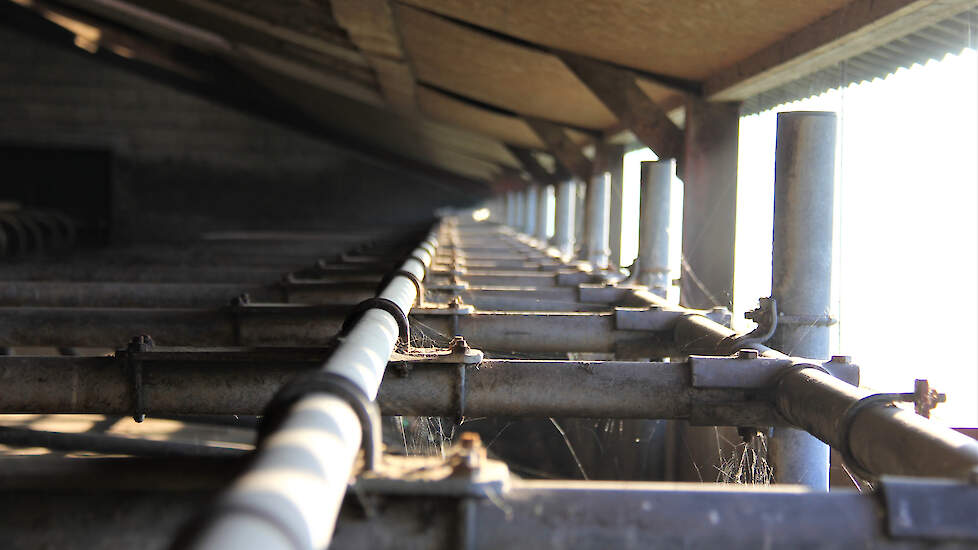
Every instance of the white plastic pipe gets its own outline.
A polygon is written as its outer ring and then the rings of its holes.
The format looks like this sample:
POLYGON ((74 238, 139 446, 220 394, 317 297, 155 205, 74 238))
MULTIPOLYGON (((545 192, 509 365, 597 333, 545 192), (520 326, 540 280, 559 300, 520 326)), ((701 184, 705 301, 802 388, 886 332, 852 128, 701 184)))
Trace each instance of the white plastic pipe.
MULTIPOLYGON (((327 394, 311 394, 296 402, 278 430, 268 437, 258 451, 252 466, 238 478, 217 505, 217 513, 197 534, 189 547, 212 550, 293 550, 297 548, 324 548, 329 545, 339 511, 361 442, 361 427, 357 415, 344 400, 327 394)), ((371 399, 375 399, 387 364, 398 339, 398 325, 391 313, 378 309, 370 309, 363 314, 323 366, 325 371, 342 375, 351 381, 371 399)), ((408 314, 417 296, 416 287, 407 276, 395 276, 379 296, 392 301, 408 314)), ((422 280, 432 257, 425 248, 416 248, 413 254, 424 261, 409 259, 400 267, 422 280)), ((438 245, 433 233, 427 240, 433 247, 438 245)), ((324 342, 332 335, 323 334, 324 342)))

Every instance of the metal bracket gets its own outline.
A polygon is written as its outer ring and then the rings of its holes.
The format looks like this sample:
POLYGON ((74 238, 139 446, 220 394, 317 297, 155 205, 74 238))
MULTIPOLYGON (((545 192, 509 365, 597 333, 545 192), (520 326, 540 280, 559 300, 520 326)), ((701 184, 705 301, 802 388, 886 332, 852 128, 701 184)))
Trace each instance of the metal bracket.
POLYGON ((453 365, 464 364, 468 365, 481 363, 485 357, 481 350, 470 348, 462 337, 454 337, 448 347, 442 348, 424 348, 412 347, 410 354, 395 352, 391 354, 389 364, 399 363, 405 366, 422 363, 427 364, 446 364, 453 365))
POLYGON ((350 488, 350 492, 357 495, 391 495, 436 496, 463 498, 485 498, 492 499, 508 491, 510 484, 510 473, 505 463, 487 458, 486 452, 477 434, 466 432, 461 435, 459 443, 453 447, 446 459, 434 457, 385 457, 383 466, 377 470, 360 476, 350 488))
POLYGON ((886 512, 886 525, 889 535, 893 537, 936 539, 957 539, 978 540, 978 484, 951 480, 885 476, 879 481, 886 512))

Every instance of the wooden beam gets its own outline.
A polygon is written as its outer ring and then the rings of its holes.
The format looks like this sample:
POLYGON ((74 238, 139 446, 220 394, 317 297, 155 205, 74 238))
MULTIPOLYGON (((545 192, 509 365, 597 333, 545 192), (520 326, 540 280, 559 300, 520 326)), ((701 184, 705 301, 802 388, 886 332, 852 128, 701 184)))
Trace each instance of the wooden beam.
POLYGON ((821 19, 748 57, 711 75, 705 82, 704 94, 710 101, 727 101, 742 100, 825 68, 958 14, 978 4, 975 0, 856 0, 821 19))
POLYGON ((562 126, 546 120, 530 117, 523 117, 531 128, 546 145, 547 149, 566 170, 575 177, 585 182, 590 181, 593 171, 593 164, 583 153, 578 145, 573 142, 565 132, 562 126))
POLYGON ((80 10, 98 15, 123 26, 137 30, 151 36, 203 52, 217 54, 232 60, 250 62, 272 71, 303 81, 327 91, 334 92, 368 104, 381 105, 383 100, 376 90, 363 85, 269 52, 232 42, 217 34, 120 0, 63 0, 80 10))
POLYGON ((631 71, 575 54, 563 52, 559 55, 563 61, 575 74, 605 105, 619 120, 622 126, 632 131, 638 139, 651 149, 661 158, 681 159, 683 147, 683 131, 670 120, 665 110, 649 98, 636 83, 636 74, 631 71))
POLYGON ((189 21, 229 38, 248 42, 266 49, 274 49, 265 44, 273 42, 305 49, 323 56, 337 59, 355 66, 366 68, 368 65, 361 53, 351 47, 345 47, 325 39, 300 32, 237 9, 231 8, 209 0, 129 0, 132 2, 152 11, 180 20, 189 21))
POLYGON ((418 111, 416 78, 404 52, 393 10, 387 0, 332 0, 331 5, 335 19, 347 32, 354 43, 363 53, 368 62, 375 72, 388 105, 397 112, 411 114, 418 111))
POLYGON ((560 181, 556 175, 547 171, 530 150, 522 147, 507 145, 506 147, 510 152, 520 163, 534 181, 540 183, 547 185, 554 185, 560 181))

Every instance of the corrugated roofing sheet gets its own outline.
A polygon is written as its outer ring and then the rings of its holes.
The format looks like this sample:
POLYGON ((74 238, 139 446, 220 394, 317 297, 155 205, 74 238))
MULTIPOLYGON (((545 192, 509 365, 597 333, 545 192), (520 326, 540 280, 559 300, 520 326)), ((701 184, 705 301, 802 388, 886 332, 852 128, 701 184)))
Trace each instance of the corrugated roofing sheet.
POLYGON ((782 104, 818 95, 828 90, 878 78, 884 78, 901 68, 906 68, 916 64, 923 64, 932 59, 941 59, 948 54, 957 54, 966 48, 975 48, 978 43, 978 6, 930 27, 922 29, 886 44, 858 55, 834 66, 817 71, 787 84, 764 92, 747 99, 743 104, 742 113, 748 115, 765 111, 782 104))

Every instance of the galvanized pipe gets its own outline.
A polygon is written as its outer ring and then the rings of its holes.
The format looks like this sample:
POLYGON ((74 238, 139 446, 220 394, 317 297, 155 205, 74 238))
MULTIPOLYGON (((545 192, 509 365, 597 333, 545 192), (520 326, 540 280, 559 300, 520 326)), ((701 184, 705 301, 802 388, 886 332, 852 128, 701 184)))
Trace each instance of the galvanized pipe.
MULTIPOLYGON (((461 374, 457 364, 417 362, 403 375, 396 362, 386 371, 377 398, 383 415, 451 416, 529 417, 626 418, 670 419, 689 418, 728 425, 763 425, 777 420, 772 404, 751 398, 751 392, 741 389, 706 389, 691 387, 689 364, 646 362, 489 360, 466 366, 461 374), (460 376, 464 378, 464 399, 459 401, 460 376)), ((173 415, 261 415, 266 403, 282 385, 295 376, 316 369, 329 352, 282 353, 277 361, 271 353, 188 352, 162 350, 139 356, 146 385, 141 390, 144 412, 150 416, 173 415)), ((0 357, 0 376, 9 390, 0 394, 0 413, 60 414, 67 413, 133 414, 133 388, 121 360, 110 357, 0 357), (52 379, 71 380, 64 384, 51 384, 52 379)))
POLYGON ((618 144, 605 144, 602 146, 604 159, 606 163, 610 178, 609 227, 609 249, 610 253, 609 262, 610 266, 614 268, 621 267, 622 222, 623 210, 623 165, 625 150, 625 146, 618 144))
POLYGON ((536 231, 534 235, 541 245, 545 245, 549 238, 548 226, 553 218, 553 214, 550 208, 550 202, 549 198, 552 187, 545 185, 538 185, 536 223, 536 231))
POLYGON ((525 200, 525 204, 524 223, 522 227, 522 231, 525 235, 532 236, 536 233, 538 210, 538 185, 532 185, 527 187, 524 192, 525 200))
MULTIPOLYGON (((249 470, 237 480, 218 505, 218 510, 194 536, 189 547, 203 549, 266 549, 324 548, 329 545, 346 488, 361 441, 361 426, 355 412, 347 402, 330 394, 310 394, 297 402, 276 432, 270 435, 259 449, 249 470)), ((389 359, 398 338, 398 326, 392 314, 379 309, 369 309, 359 319, 323 366, 322 370, 346 377, 370 399, 375 398, 389 359)), ((392 301, 404 312, 409 312, 418 296, 414 285, 408 277, 397 274, 381 293, 379 297, 392 301)), ((431 258, 427 250, 418 247, 413 253, 426 261, 407 260, 402 267, 422 280, 431 258)), ((427 239, 432 248, 438 245, 433 235, 427 239)))
MULTIPOLYGON (((775 199, 772 292, 780 313, 777 330, 769 344, 789 355, 821 359, 829 357, 829 324, 832 254, 836 128, 836 114, 831 112, 788 112, 778 114, 775 168, 775 199)), ((775 477, 779 482, 803 484, 815 490, 828 491, 829 447, 803 431, 786 428, 776 430, 768 443, 775 477)))
POLYGON ((609 209, 610 191, 610 176, 607 172, 593 177, 589 187, 588 198, 587 237, 588 241, 587 258, 595 269, 607 269, 609 264, 609 255, 610 213, 609 209))
POLYGON ((508 191, 505 196, 506 206, 506 225, 510 227, 515 227, 517 216, 517 210, 515 196, 515 191, 508 191))
POLYGON ((641 161, 640 192, 640 210, 637 283, 648 287, 651 291, 660 296, 665 297, 670 283, 669 268, 669 231, 671 204, 671 178, 674 171, 675 162, 671 159, 662 159, 658 161, 641 161))
POLYGON ((513 230, 517 231, 521 230, 525 222, 525 214, 526 208, 524 191, 520 190, 521 191, 513 191, 514 203, 514 223, 510 226, 513 230))
POLYGON ((553 244, 559 251, 562 257, 568 259, 573 256, 575 238, 574 233, 575 219, 575 210, 577 183, 572 180, 559 183, 556 188, 556 207, 553 244))
MULTIPOLYGON (((787 421, 850 456, 858 463, 853 465, 873 476, 892 474, 937 477, 966 477, 967 470, 978 467, 978 442, 935 422, 894 407, 884 400, 851 409, 870 392, 838 380, 814 368, 788 370, 775 388, 774 399, 779 411, 787 421), (848 417, 850 427, 847 437, 840 437, 839 426, 848 417)), ((678 318, 674 333, 677 348, 681 354, 729 354, 737 333, 697 314, 678 318)), ((786 355, 759 344, 744 346, 755 349, 765 357, 788 359, 786 355)), ((795 358, 797 364, 806 364, 807 359, 795 358)))

